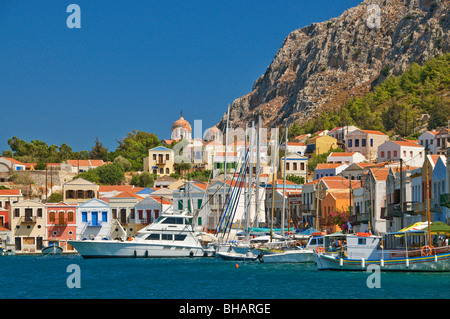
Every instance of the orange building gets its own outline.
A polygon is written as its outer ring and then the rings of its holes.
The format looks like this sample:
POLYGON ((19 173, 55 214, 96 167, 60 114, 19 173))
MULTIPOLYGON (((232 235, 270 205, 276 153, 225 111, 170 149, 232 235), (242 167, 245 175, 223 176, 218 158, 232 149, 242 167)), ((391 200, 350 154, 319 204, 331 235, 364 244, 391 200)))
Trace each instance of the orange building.
POLYGON ((332 223, 330 215, 331 213, 342 212, 349 212, 349 206, 352 207, 353 205, 352 200, 350 200, 350 195, 348 191, 337 191, 335 192, 328 192, 322 201, 322 207, 320 225, 321 230, 331 232, 331 233, 342 230, 340 225, 336 225, 332 223))
POLYGON ((69 203, 60 202, 58 203, 48 203, 45 205, 47 213, 47 219, 46 230, 48 243, 45 244, 45 247, 51 243, 56 244, 63 248, 63 252, 76 252, 71 245, 67 244, 67 240, 76 240, 76 213, 78 204, 74 203, 69 203))

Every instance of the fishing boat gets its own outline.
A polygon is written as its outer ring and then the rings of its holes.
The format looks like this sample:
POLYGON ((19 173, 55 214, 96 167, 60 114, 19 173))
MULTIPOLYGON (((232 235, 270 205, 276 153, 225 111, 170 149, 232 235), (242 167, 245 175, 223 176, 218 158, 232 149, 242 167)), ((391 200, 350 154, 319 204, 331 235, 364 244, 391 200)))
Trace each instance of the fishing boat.
POLYGON ((330 238, 325 237, 325 247, 317 250, 314 256, 319 270, 337 270, 366 271, 369 266, 374 265, 379 266, 380 271, 409 271, 407 272, 422 271, 437 272, 450 271, 450 247, 446 246, 434 247, 428 244, 418 247, 407 247, 408 240, 407 235, 417 235, 420 233, 416 232, 407 234, 399 232, 386 234, 386 236, 377 236, 367 233, 345 234, 344 241, 338 249, 332 248, 330 238), (402 248, 390 248, 386 249, 385 244, 394 241, 389 239, 389 236, 404 236, 403 241, 406 245, 402 248))
POLYGON ((139 231, 136 236, 127 240, 104 240, 100 239, 69 241, 68 243, 72 245, 83 258, 137 258, 142 257, 146 258, 157 257, 205 257, 214 256, 215 252, 213 243, 217 240, 213 235, 203 232, 197 231, 194 227, 192 222, 193 216, 186 212, 178 214, 163 213, 156 221, 139 231))
POLYGON ((48 245, 43 247, 42 250, 42 254, 45 255, 61 255, 63 251, 63 248, 58 244, 62 241, 55 239, 44 240, 47 241, 48 241, 48 245))

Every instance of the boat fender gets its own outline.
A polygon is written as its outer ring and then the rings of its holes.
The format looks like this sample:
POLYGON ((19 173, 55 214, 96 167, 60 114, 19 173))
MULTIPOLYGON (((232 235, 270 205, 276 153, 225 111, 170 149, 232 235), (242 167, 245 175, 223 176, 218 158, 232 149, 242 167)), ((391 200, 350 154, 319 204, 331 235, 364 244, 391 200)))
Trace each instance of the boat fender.
POLYGON ((203 256, 206 257, 208 257, 208 253, 206 252, 204 252, 203 256))
POLYGON ((195 256, 194 255, 193 251, 190 251, 189 256, 191 257, 195 256))
POLYGON ((343 260, 344 259, 340 258, 340 267, 344 266, 343 265, 343 260))
POLYGON ((381 259, 380 262, 380 266, 383 267, 384 267, 384 259, 381 259))
POLYGON ((361 267, 364 268, 365 268, 365 260, 366 259, 362 258, 361 263, 361 267))
POLYGON ((409 268, 409 259, 406 259, 406 267, 409 268))
POLYGON ((129 238, 126 240, 131 241, 133 240, 133 237, 127 237, 129 238))
POLYGON ((438 257, 436 254, 434 257, 435 262, 438 262, 438 257))

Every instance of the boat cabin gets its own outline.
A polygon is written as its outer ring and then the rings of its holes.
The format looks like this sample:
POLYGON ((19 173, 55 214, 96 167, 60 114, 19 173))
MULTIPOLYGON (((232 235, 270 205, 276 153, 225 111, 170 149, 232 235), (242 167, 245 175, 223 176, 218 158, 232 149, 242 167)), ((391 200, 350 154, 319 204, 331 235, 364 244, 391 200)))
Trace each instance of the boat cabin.
POLYGON ((348 234, 346 237, 346 248, 349 259, 360 259, 364 258, 365 260, 378 259, 377 250, 380 244, 381 237, 372 235, 368 233, 358 233, 356 234, 348 234))

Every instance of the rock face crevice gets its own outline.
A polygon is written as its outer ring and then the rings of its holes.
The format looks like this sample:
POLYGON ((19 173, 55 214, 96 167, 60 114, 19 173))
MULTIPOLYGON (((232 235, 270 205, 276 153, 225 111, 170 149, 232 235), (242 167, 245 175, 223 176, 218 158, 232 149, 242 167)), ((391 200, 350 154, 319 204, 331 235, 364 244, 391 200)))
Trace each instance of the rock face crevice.
MULTIPOLYGON (((256 80, 250 93, 234 100, 230 108, 230 127, 242 127, 261 116, 264 127, 272 127, 295 122, 302 123, 324 111, 339 108, 353 97, 364 95, 391 74, 399 75, 414 62, 422 64, 426 61, 449 51, 449 1, 413 0, 374 0, 362 2, 359 6, 348 9, 338 17, 319 23, 315 23, 292 32, 287 36, 265 73, 256 80), (379 12, 379 24, 374 24, 377 12, 379 12), (376 11, 372 11, 373 5, 377 6, 376 11)), ((222 129, 225 127, 226 112, 217 126, 222 129)))

